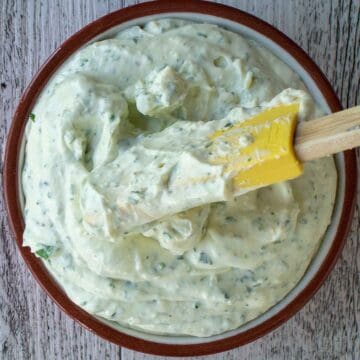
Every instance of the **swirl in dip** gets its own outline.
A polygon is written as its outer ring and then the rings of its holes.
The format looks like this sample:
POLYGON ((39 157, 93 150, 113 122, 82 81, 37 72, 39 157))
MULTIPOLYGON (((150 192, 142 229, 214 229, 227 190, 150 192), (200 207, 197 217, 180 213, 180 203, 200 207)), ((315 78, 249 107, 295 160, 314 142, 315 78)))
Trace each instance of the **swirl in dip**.
POLYGON ((219 168, 208 164, 195 149, 198 140, 217 128, 238 122, 271 106, 296 102, 300 104, 299 121, 306 121, 321 114, 298 76, 286 65, 257 43, 213 25, 169 19, 149 22, 142 27, 135 26, 119 33, 115 37, 89 45, 77 52, 54 77, 38 100, 26 130, 25 158, 22 175, 25 223, 24 245, 40 256, 71 299, 87 311, 117 323, 150 332, 181 335, 208 336, 236 328, 263 313, 284 297, 300 280, 317 250, 331 218, 336 191, 337 172, 332 157, 306 163, 301 177, 236 196, 231 191, 219 168), (175 182, 196 171, 216 177, 216 181, 205 181, 189 187, 175 182))

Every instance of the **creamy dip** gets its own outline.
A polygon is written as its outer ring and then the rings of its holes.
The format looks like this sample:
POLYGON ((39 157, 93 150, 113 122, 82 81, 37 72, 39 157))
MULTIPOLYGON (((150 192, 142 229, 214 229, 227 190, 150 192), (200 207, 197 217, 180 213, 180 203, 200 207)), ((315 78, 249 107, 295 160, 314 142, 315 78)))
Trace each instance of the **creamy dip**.
MULTIPOLYGON (((300 280, 317 250, 331 218, 336 191, 337 174, 332 157, 306 163, 303 175, 295 180, 280 183, 237 196, 232 191, 220 168, 204 160, 205 153, 210 156, 207 144, 199 146, 206 136, 220 127, 238 122, 270 106, 298 102, 300 106, 299 121, 306 121, 321 114, 299 77, 285 64, 257 43, 213 25, 168 19, 130 28, 109 39, 93 43, 78 51, 53 78, 34 108, 26 130, 25 160, 22 175, 25 223, 24 244, 40 257, 74 302, 89 312, 123 325, 155 333, 183 335, 208 336, 236 328, 263 313, 283 298, 300 280), (203 180, 196 183, 187 180, 195 175, 203 180)), ((238 141, 245 147, 252 140, 244 135, 238 141)))

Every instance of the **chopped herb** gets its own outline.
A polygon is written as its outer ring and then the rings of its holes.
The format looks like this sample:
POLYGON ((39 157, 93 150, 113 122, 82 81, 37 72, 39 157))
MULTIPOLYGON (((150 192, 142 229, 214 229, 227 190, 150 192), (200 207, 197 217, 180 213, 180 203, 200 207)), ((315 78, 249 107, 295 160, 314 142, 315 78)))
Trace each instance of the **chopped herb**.
POLYGON ((260 217, 256 217, 258 218, 255 218, 252 222, 254 226, 256 226, 259 231, 264 231, 266 227, 266 225, 264 219, 260 217))
POLYGON ((54 253, 56 250, 56 246, 44 245, 44 247, 36 251, 36 255, 44 259, 44 260, 48 260, 54 253))
POLYGON ((207 38, 207 35, 203 33, 199 32, 196 34, 201 37, 207 38))
POLYGON ((213 143, 214 142, 210 142, 206 144, 205 147, 205 148, 209 148, 213 143))
POLYGON ((203 252, 201 252, 199 257, 199 261, 206 264, 212 265, 213 263, 211 258, 207 253, 203 252))
POLYGON ((213 60, 214 65, 217 67, 223 68, 226 67, 227 63, 227 61, 224 56, 219 56, 219 57, 213 60))
POLYGON ((197 309, 201 306, 200 305, 199 303, 195 303, 194 306, 195 309, 197 309))
POLYGON ((137 191, 133 190, 135 191, 131 191, 131 193, 138 194, 139 195, 143 195, 145 192, 145 190, 141 190, 137 191))
POLYGON ((236 219, 232 216, 226 216, 225 218, 226 222, 231 223, 235 223, 236 221, 236 219))
POLYGON ((232 126, 232 123, 230 122, 224 125, 226 126, 223 127, 228 127, 232 126))
POLYGON ((157 269, 158 271, 162 270, 166 267, 165 263, 162 262, 157 265, 157 269))
POLYGON ((184 258, 184 256, 182 255, 180 255, 175 258, 178 260, 183 260, 184 258))
POLYGON ((138 204, 144 197, 145 191, 147 190, 140 190, 138 191, 131 191, 131 194, 128 199, 129 203, 135 205, 133 204, 138 204))
POLYGON ((131 281, 127 280, 126 282, 125 280, 124 286, 128 289, 133 289, 137 287, 136 283, 135 283, 131 281))
POLYGON ((35 121, 35 114, 34 113, 30 113, 29 117, 34 123, 35 121))
POLYGON ((89 60, 85 58, 86 59, 81 59, 80 66, 83 67, 89 60))
POLYGON ((113 114, 111 114, 110 119, 110 121, 114 121, 115 119, 115 115, 113 114))

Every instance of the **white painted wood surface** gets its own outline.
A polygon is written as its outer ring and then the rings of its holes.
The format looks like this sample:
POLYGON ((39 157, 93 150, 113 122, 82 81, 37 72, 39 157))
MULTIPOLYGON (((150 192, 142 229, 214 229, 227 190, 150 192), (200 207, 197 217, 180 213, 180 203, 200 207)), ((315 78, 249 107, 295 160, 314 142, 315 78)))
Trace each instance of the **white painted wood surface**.
MULTIPOLYGON (((62 313, 39 287, 25 266, 10 235, 1 199, 0 210, 0 359, 105 359, 146 360, 158 358, 126 350, 106 342, 81 327, 62 313)), ((341 257, 329 278, 313 299, 293 318, 274 332, 251 344, 226 353, 208 357, 213 360, 250 359, 360 359, 360 353, 360 242, 359 235, 360 229, 359 210, 360 198, 358 193, 356 210, 351 232, 341 257)), ((39 67, 57 46, 70 35, 92 20, 111 11, 139 1, 93 0, 0 0, 0 142, 2 147, 16 105, 22 92, 39 67)), ((245 10, 267 21, 284 32, 304 48, 318 64, 327 76, 339 95, 344 106, 352 106, 360 103, 360 0, 239 0, 227 0, 222 2, 245 10)))

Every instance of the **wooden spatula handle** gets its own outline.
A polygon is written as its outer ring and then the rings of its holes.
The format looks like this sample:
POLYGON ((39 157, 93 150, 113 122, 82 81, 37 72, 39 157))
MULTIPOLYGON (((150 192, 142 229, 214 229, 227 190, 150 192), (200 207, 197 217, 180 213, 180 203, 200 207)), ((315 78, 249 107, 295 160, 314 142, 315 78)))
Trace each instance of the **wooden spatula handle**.
POLYGON ((360 145, 360 105, 352 108, 325 116, 317 119, 299 124, 296 131, 295 138, 295 151, 298 159, 303 162, 323 157, 356 147, 360 145))

